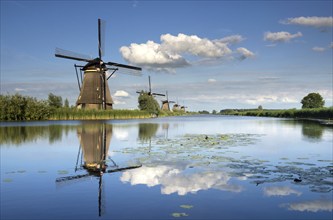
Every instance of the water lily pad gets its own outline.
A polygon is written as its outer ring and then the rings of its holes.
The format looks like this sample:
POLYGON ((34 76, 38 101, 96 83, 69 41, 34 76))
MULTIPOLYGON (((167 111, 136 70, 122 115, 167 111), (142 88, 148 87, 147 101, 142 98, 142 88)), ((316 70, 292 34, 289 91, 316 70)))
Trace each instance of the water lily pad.
POLYGON ((61 175, 68 174, 68 171, 66 170, 58 170, 58 174, 61 175))
POLYGON ((41 170, 39 170, 38 173, 47 173, 47 171, 41 170))
POLYGON ((318 160, 318 162, 333 162, 333 160, 318 160))
POLYGON ((180 205, 180 207, 185 209, 189 209, 193 208, 193 205, 180 205))
POLYGON ((176 213, 172 213, 172 216, 177 218, 180 217, 185 217, 189 215, 185 213, 180 213, 174 212, 176 213))
POLYGON ((11 178, 7 178, 3 179, 3 182, 9 183, 13 181, 11 178))

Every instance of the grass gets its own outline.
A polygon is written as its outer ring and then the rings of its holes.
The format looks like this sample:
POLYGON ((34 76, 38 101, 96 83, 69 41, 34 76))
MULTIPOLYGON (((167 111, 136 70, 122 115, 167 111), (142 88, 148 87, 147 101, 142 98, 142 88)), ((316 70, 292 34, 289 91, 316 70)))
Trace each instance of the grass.
MULTIPOLYGON (((150 118, 153 116, 146 111, 136 110, 117 109, 109 110, 90 110, 70 108, 60 108, 55 110, 54 114, 51 114, 48 120, 99 120, 122 119, 133 119, 150 118)), ((161 111, 159 116, 163 117, 170 116, 184 115, 188 113, 182 112, 161 111)))
POLYGON ((305 109, 299 109, 301 110, 296 109, 276 110, 271 110, 265 109, 263 110, 255 109, 227 110, 224 111, 220 114, 227 115, 250 116, 269 117, 293 118, 299 118, 320 119, 324 119, 329 120, 333 119, 333 107, 329 107, 327 108, 305 109))

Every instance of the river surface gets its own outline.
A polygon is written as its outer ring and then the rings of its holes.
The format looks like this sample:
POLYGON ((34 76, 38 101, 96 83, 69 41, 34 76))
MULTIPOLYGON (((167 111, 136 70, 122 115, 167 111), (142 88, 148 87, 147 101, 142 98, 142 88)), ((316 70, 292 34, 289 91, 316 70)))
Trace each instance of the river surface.
POLYGON ((332 128, 313 123, 284 119, 268 118, 200 115, 195 116, 134 120, 82 121, 56 121, 13 123, 1 123, 0 129, 1 159, 1 219, 332 219, 333 171, 332 128))

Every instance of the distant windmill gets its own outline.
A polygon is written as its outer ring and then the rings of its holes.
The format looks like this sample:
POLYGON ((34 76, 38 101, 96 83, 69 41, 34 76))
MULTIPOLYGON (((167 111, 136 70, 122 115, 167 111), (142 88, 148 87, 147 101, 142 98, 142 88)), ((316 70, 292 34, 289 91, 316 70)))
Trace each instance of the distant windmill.
POLYGON ((75 105, 79 108, 98 109, 113 109, 113 102, 107 81, 117 70, 121 70, 125 69, 133 71, 128 74, 137 75, 141 75, 141 68, 133 66, 111 62, 105 62, 101 59, 104 54, 104 42, 105 22, 98 18, 98 57, 94 59, 88 56, 79 54, 69 51, 56 48, 55 56, 57 57, 87 62, 87 64, 83 66, 79 65, 74 65, 76 72, 80 94, 75 105), (111 70, 111 74, 107 77, 107 72, 111 70), (80 79, 78 73, 79 68, 81 75, 80 79), (84 71, 84 76, 82 81, 82 71, 84 71))
POLYGON ((166 100, 162 100, 162 104, 161 109, 163 110, 170 111, 170 108, 169 103, 175 103, 175 101, 170 101, 168 98, 168 91, 166 91, 166 100))
MULTIPOLYGON (((166 96, 163 94, 157 93, 153 93, 151 87, 151 81, 150 76, 148 76, 149 84, 149 88, 148 95, 151 96, 166 96)), ((137 91, 138 95, 139 94, 143 93, 143 89, 142 91, 137 91)))
POLYGON ((175 111, 180 111, 180 105, 178 103, 178 99, 177 97, 177 101, 173 106, 172 110, 175 111))
POLYGON ((183 103, 183 106, 180 106, 180 110, 186 112, 186 108, 188 108, 188 107, 184 105, 184 101, 183 103))

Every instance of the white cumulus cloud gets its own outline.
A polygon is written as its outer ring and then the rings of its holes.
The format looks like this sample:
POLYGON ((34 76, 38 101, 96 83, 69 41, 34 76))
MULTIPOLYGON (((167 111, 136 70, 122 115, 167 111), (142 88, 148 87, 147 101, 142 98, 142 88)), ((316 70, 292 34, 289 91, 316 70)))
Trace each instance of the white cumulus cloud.
POLYGON ((312 50, 316 52, 324 52, 326 49, 322 47, 313 47, 312 50))
POLYGON ((220 42, 217 40, 210 40, 205 38, 201 38, 195 35, 186 35, 181 33, 176 36, 170 34, 166 34, 161 36, 162 47, 163 47, 167 50, 173 51, 177 53, 187 53, 198 56, 205 57, 215 58, 219 58, 231 53, 231 51, 228 47, 226 43, 220 42))
MULTIPOLYGON (((166 70, 171 71, 171 69, 189 66, 191 63, 184 56, 191 56, 198 59, 209 59, 214 60, 222 58, 227 58, 232 56, 233 52, 229 46, 243 41, 245 39, 240 35, 233 35, 218 39, 211 40, 207 38, 202 38, 196 35, 188 35, 180 33, 178 35, 164 34, 160 36, 161 44, 150 40, 145 43, 139 44, 133 43, 128 46, 122 46, 120 49, 120 53, 127 62, 141 66, 149 69, 160 70, 166 70)), ((244 48, 246 51, 242 50, 246 59, 250 51, 244 48)))
POLYGON ((240 47, 239 49, 238 47, 236 51, 241 55, 240 58, 242 60, 247 59, 245 58, 250 58, 255 56, 254 53, 243 47, 240 47))
POLYGON ((177 54, 171 52, 167 50, 162 49, 160 44, 148 40, 146 44, 138 44, 132 43, 129 47, 125 46, 121 47, 120 51, 124 59, 129 62, 139 65, 146 66, 158 67, 160 68, 169 67, 173 68, 177 67, 181 67, 189 65, 185 59, 181 56, 177 54))
POLYGON ((229 44, 233 44, 238 43, 246 39, 244 38, 240 35, 230 35, 232 36, 228 36, 223 38, 219 40, 214 40, 217 42, 229 44))
POLYGON ((212 83, 214 83, 218 80, 214 79, 211 78, 207 80, 209 81, 207 82, 212 83))
POLYGON ((288 32, 282 31, 280 32, 265 32, 264 35, 264 39, 265 41, 278 42, 287 42, 294 38, 297 38, 302 36, 302 33, 300 32, 295 33, 297 34, 292 34, 288 32))
POLYGON ((333 25, 333 20, 332 16, 328 17, 321 17, 313 16, 311 17, 303 17, 289 18, 280 22, 280 23, 287 24, 301 25, 305 26, 320 27, 332 27, 333 25))
POLYGON ((19 92, 28 91, 26 89, 20 88, 17 88, 13 89, 17 92, 19 92))
POLYGON ((128 97, 129 95, 129 93, 123 90, 117 90, 114 95, 116 97, 128 97))

